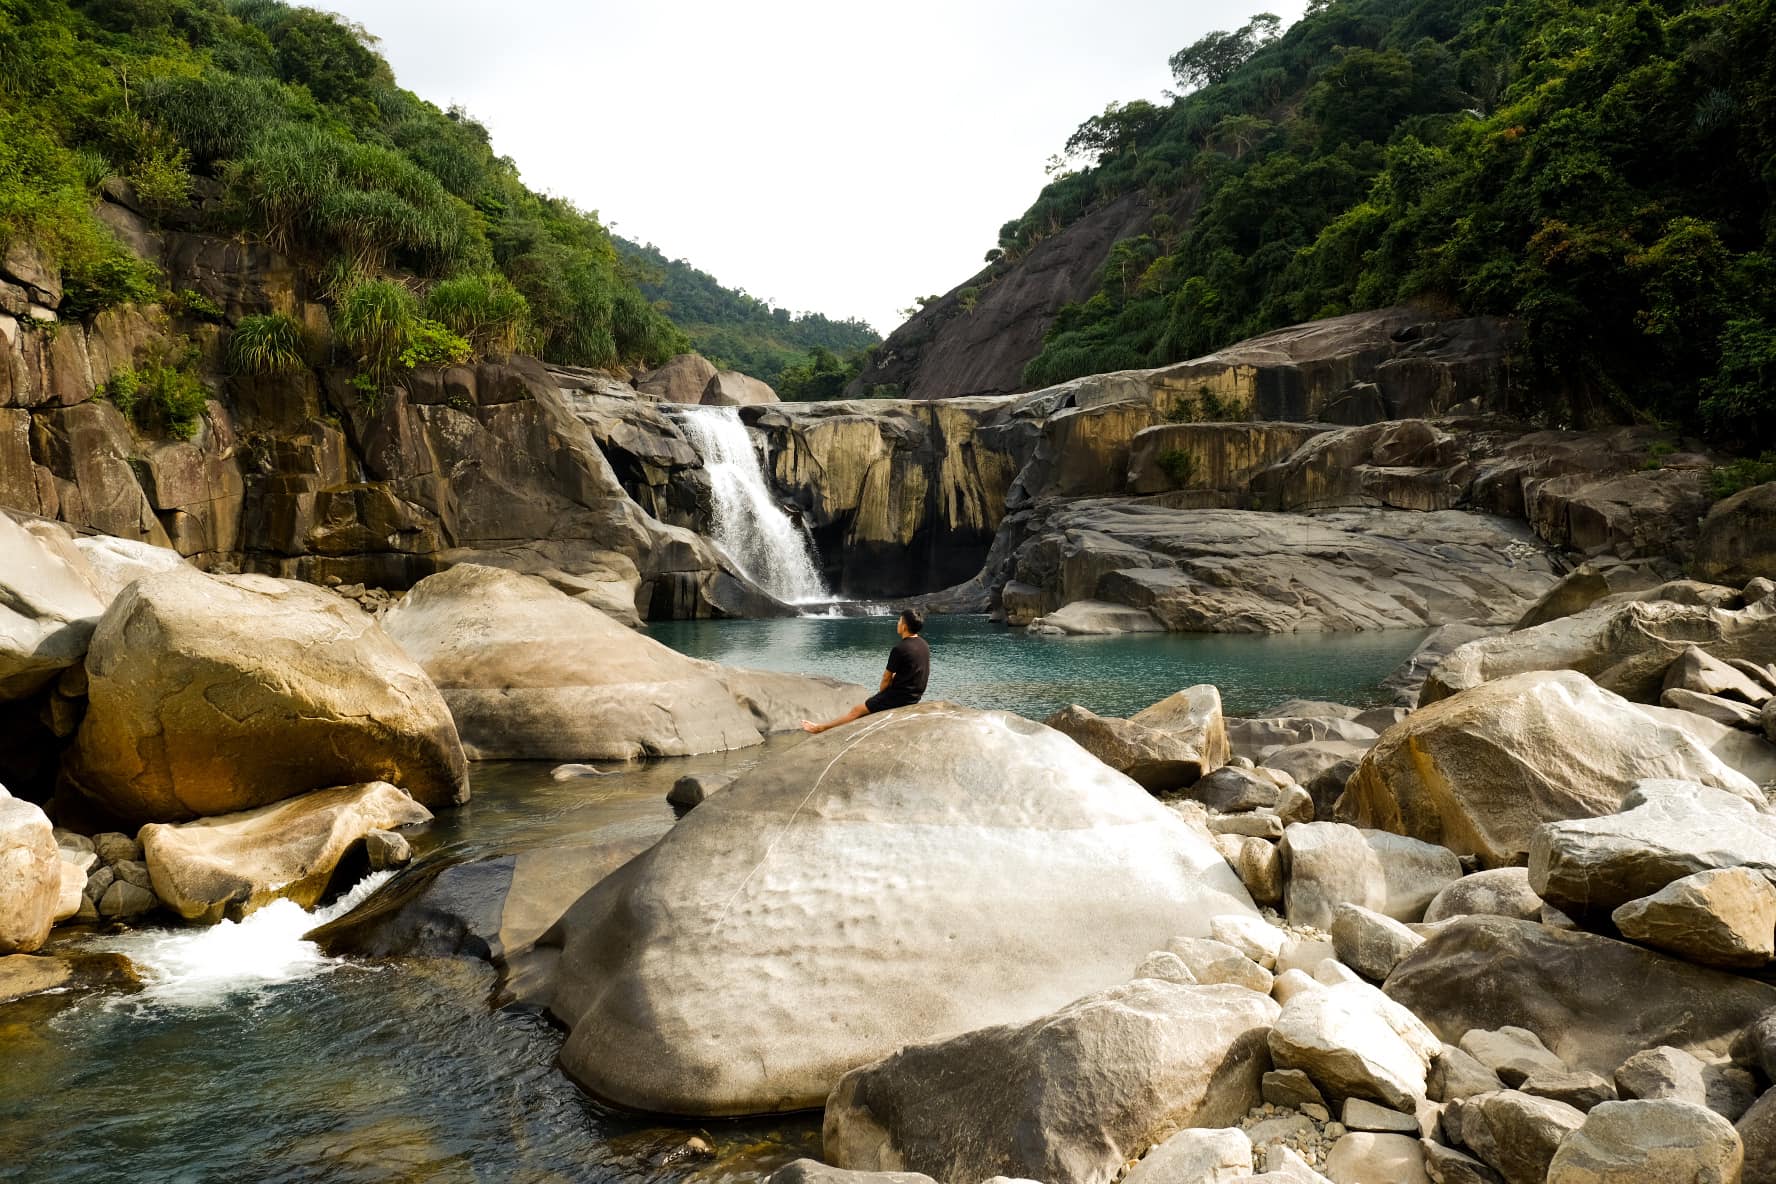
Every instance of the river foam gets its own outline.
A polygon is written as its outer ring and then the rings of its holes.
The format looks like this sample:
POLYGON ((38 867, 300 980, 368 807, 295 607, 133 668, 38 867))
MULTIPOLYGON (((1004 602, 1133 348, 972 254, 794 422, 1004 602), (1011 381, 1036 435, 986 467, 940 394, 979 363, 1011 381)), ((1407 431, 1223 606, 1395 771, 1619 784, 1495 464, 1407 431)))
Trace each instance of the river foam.
POLYGON ((345 914, 372 893, 393 873, 385 871, 371 874, 331 904, 311 912, 288 900, 276 900, 238 922, 226 920, 206 927, 144 929, 94 942, 89 948, 123 954, 132 961, 145 984, 142 991, 116 999, 114 1004, 128 1008, 159 1007, 202 1009, 217 1006, 239 992, 286 983, 324 973, 343 964, 343 960, 328 957, 302 935, 323 923, 345 914))

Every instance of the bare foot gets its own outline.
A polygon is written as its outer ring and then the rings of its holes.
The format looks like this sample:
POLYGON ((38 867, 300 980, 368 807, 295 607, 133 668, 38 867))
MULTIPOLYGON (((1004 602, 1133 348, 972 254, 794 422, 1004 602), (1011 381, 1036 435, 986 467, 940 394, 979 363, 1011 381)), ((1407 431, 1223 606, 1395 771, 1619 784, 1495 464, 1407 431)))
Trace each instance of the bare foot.
POLYGON ((805 731, 811 734, 819 734, 822 730, 821 726, 810 721, 801 721, 801 728, 805 731))

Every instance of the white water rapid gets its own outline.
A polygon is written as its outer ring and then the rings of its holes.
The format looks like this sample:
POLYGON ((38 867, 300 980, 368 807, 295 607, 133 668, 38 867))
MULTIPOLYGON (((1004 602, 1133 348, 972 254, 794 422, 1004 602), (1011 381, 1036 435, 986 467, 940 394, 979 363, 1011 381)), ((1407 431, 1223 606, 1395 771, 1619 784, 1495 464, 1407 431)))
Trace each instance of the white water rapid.
POLYGON ((777 599, 794 605, 831 600, 832 596, 820 575, 808 536, 772 495, 746 429, 735 407, 684 407, 682 421, 684 432, 702 459, 711 481, 714 498, 713 539, 745 574, 777 599))
POLYGON ((153 1005, 199 1009, 217 1006, 236 991, 270 986, 320 974, 343 963, 324 955, 316 944, 302 939, 306 932, 349 911, 389 878, 392 872, 374 872, 332 903, 311 913, 290 900, 276 900, 237 922, 224 920, 212 926, 174 929, 145 929, 95 943, 91 948, 126 954, 143 978, 144 990, 118 1000, 126 1009, 153 1005))

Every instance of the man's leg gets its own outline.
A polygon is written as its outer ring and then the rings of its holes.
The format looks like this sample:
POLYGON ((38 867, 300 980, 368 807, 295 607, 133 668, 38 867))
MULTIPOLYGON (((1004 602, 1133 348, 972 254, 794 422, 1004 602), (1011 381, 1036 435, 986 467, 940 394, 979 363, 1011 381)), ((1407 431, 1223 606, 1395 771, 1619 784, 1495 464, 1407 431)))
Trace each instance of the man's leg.
POLYGON ((802 729, 812 734, 818 734, 861 718, 869 713, 869 707, 865 704, 858 704, 845 714, 832 720, 822 723, 815 723, 805 720, 801 724, 802 729))

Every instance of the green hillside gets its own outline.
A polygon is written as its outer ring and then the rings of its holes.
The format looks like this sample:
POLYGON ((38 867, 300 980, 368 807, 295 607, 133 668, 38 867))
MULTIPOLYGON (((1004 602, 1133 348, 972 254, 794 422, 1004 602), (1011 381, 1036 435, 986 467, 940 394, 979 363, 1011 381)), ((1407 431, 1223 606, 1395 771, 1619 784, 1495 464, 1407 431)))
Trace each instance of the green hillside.
MULTIPOLYGON (((595 215, 526 188, 512 160, 496 155, 485 129, 460 110, 443 111, 398 86, 366 33, 327 14, 265 0, 0 0, 0 249, 22 239, 59 265, 77 313, 126 302, 168 298, 155 271, 118 245, 92 216, 98 190, 126 181, 135 202, 168 225, 256 236, 289 255, 336 304, 336 342, 373 383, 414 364, 524 348, 556 361, 588 365, 653 362, 687 348, 687 338, 624 276, 616 248, 595 215)), ((293 324, 255 324, 263 350, 246 361, 265 369, 287 364, 299 346, 293 324)))
POLYGON ((1656 418, 1703 429, 1719 442, 1749 449, 1776 444, 1776 3, 1763 1, 1591 3, 1575 0, 1320 0, 1281 37, 1272 18, 1202 40, 1171 58, 1183 96, 1163 104, 1119 103, 1082 125, 1067 147, 1079 170, 1060 174, 1024 215, 1003 227, 995 268, 1008 268, 1033 244, 1107 201, 1136 190, 1162 211, 1151 233, 1117 244, 1092 299, 1064 310, 1024 374, 1030 384, 1183 359, 1280 325, 1414 298, 1452 312, 1515 315, 1526 327, 1523 366, 1549 423, 1656 418))
POLYGON ((821 376, 843 370, 845 360, 878 343, 881 337, 861 319, 834 320, 814 311, 792 315, 788 309, 776 308, 742 291, 724 287, 713 277, 681 259, 669 259, 652 244, 641 246, 618 237, 614 240, 641 292, 660 306, 689 337, 694 349, 724 368, 737 369, 774 385, 784 385, 784 397, 796 397, 810 383, 821 389, 805 392, 811 398, 836 396, 845 379, 822 383, 821 376))

